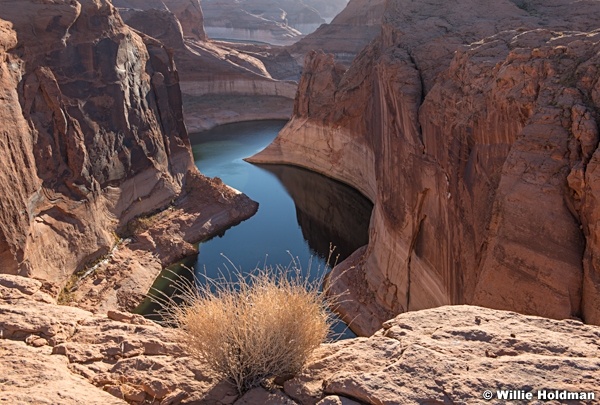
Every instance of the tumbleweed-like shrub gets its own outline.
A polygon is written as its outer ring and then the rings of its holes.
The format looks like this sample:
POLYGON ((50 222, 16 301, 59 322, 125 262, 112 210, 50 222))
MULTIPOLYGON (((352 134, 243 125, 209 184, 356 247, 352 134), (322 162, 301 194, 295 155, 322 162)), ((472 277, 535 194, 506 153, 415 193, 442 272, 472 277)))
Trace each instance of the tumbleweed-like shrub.
POLYGON ((299 272, 278 268, 274 269, 268 268, 247 276, 236 275, 237 281, 219 280, 215 282, 208 280, 196 288, 187 287, 183 297, 185 304, 171 307, 168 312, 172 321, 178 326, 184 340, 184 348, 192 355, 204 361, 221 376, 231 381, 237 388, 242 393, 274 377, 286 377, 294 375, 300 371, 315 348, 325 341, 330 330, 331 322, 327 299, 319 290, 320 282, 308 282, 299 272))

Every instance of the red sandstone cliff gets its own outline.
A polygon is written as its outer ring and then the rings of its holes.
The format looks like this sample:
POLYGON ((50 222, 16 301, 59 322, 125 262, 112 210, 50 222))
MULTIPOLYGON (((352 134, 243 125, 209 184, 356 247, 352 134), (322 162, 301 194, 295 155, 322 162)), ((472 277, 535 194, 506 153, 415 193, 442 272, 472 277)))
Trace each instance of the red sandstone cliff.
MULTIPOLYGON (((178 76, 172 56, 164 45, 152 38, 134 32, 124 23, 110 2, 93 0, 44 2, 2 0, 0 10, 0 27, 0 58, 1 80, 0 115, 3 125, 0 141, 2 164, 0 174, 0 272, 31 276, 62 286, 70 275, 108 252, 116 243, 116 233, 136 216, 163 208, 172 203, 190 177, 199 182, 192 158, 187 132, 183 120, 181 95, 178 76)), ((243 214, 239 211, 232 220, 238 222, 243 214)))
POLYGON ((596 174, 598 137, 600 33, 592 31, 599 27, 600 1, 473 1, 416 3, 402 0, 387 3, 380 36, 356 58, 348 70, 334 63, 333 57, 318 53, 308 54, 295 107, 295 116, 270 147, 252 159, 258 162, 286 162, 308 167, 354 185, 376 203, 371 221, 370 244, 337 268, 338 273, 346 269, 337 289, 350 288, 358 305, 343 309, 361 334, 375 331, 384 319, 396 313, 442 305, 468 303, 556 318, 582 317, 586 322, 600 324, 600 278, 596 174))

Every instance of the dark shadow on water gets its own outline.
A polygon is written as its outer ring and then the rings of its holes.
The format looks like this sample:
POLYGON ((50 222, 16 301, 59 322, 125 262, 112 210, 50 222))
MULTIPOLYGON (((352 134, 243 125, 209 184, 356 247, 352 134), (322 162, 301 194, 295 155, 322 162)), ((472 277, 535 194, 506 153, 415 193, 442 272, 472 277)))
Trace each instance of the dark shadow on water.
POLYGON ((327 257, 331 243, 336 246, 335 254, 339 256, 339 261, 344 260, 356 250, 368 243, 368 228, 373 205, 369 200, 356 190, 344 184, 314 172, 298 167, 283 165, 255 165, 274 174, 279 180, 293 200, 296 208, 296 217, 304 238, 312 250, 322 257, 327 257))
POLYGON ((162 307, 158 302, 162 302, 164 296, 172 297, 176 292, 172 281, 179 277, 188 282, 194 282, 194 276, 193 272, 189 271, 196 261, 196 256, 190 256, 177 263, 170 266, 163 270, 154 282, 147 296, 138 306, 134 312, 154 321, 163 321, 160 311, 162 307))

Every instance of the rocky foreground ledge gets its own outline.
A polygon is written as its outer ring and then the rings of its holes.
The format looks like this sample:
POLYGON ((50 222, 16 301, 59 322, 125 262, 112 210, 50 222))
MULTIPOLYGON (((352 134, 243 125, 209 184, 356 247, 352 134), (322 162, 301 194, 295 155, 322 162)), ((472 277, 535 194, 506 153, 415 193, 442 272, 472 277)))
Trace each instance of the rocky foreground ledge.
MULTIPOLYGON (((487 390, 533 391, 535 404, 538 390, 562 391, 600 394, 600 327, 586 325, 574 320, 559 321, 470 306, 450 306, 403 314, 385 323, 383 328, 368 338, 360 338, 323 345, 302 374, 275 390, 255 389, 238 399, 235 389, 217 378, 199 362, 185 355, 173 332, 135 315, 114 311, 99 316, 78 308, 57 305, 52 297, 42 291, 40 281, 0 274, 0 402, 12 403, 95 404, 141 403, 166 404, 400 404, 418 403, 425 404, 483 403, 482 395, 487 390)), ((574 401, 568 403, 594 403, 594 401, 574 401)))

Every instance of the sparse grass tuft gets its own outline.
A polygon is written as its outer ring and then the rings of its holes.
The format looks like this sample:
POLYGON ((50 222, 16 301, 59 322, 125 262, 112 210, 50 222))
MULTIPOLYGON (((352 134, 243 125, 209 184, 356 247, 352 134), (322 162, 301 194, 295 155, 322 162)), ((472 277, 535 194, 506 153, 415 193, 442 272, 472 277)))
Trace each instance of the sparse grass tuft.
POLYGON ((184 299, 185 305, 174 305, 173 301, 166 307, 167 319, 179 327, 184 348, 192 355, 204 361, 222 377, 232 382, 237 388, 240 394, 273 378, 293 376, 301 370, 313 351, 328 338, 331 324, 331 316, 328 310, 328 299, 319 290, 322 280, 308 282, 297 269, 286 269, 279 267, 260 270, 245 277, 237 273, 234 281, 220 280, 207 280, 199 286, 188 283, 179 283, 177 296, 184 299))

